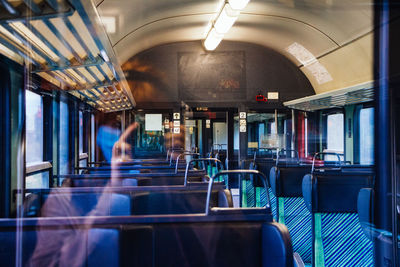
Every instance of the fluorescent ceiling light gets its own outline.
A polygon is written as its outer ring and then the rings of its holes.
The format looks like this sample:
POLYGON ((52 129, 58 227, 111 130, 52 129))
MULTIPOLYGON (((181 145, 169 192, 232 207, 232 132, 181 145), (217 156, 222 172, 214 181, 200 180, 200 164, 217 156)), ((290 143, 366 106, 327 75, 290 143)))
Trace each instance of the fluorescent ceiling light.
POLYGON ((238 10, 243 10, 247 5, 249 1, 250 0, 229 0, 229 3, 233 9, 238 10))
MULTIPOLYGON (((203 44, 206 50, 214 50, 219 44, 223 40, 224 34, 228 32, 233 25, 240 14, 240 10, 244 8, 250 0, 229 0, 229 4, 225 1, 222 9, 208 33, 208 34, 203 44)), ((207 29, 210 27, 208 25, 207 29)))
POLYGON ((213 28, 208 35, 205 41, 204 42, 204 46, 206 50, 213 50, 218 46, 221 41, 223 37, 223 35, 217 33, 215 28, 213 28))
POLYGON ((228 32, 235 22, 240 12, 231 8, 229 4, 226 4, 221 12, 218 17, 214 25, 214 26, 218 33, 224 34, 228 32))
POLYGON ((116 18, 114 17, 109 17, 105 16, 100 18, 104 26, 107 33, 112 33, 110 34, 116 33, 116 18))

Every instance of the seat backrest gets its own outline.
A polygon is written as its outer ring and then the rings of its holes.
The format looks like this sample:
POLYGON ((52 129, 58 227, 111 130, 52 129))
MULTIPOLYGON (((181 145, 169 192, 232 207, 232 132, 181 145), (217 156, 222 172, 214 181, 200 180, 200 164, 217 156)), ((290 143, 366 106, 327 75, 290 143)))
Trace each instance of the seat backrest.
POLYGON ((322 173, 315 173, 311 175, 305 175, 302 182, 302 188, 303 196, 306 202, 307 208, 312 212, 341 213, 357 213, 357 200, 359 191, 363 188, 372 186, 374 178, 374 174, 368 171, 364 172, 343 172, 340 170, 335 170, 322 173))
MULTIPOLYGON (((70 217, 92 215, 102 216, 131 215, 131 198, 129 194, 107 193, 51 193, 47 194, 41 194, 40 208, 34 208, 41 211, 36 216, 47 217, 70 217)), ((27 211, 32 210, 28 206, 27 211)))
POLYGON ((277 197, 302 197, 302 183, 303 177, 307 174, 311 172, 311 165, 298 165, 296 166, 276 166, 271 168, 269 179, 273 194, 277 197))
POLYGON ((374 178, 374 173, 369 171, 333 169, 322 172, 316 172, 312 174, 305 175, 303 179, 303 195, 308 209, 312 212, 313 220, 313 258, 316 266, 373 266, 373 247, 372 243, 364 234, 358 219, 357 210, 357 202, 358 194, 361 188, 372 186, 374 178))
POLYGON ((311 264, 312 258, 312 217, 305 204, 302 194, 302 180, 304 175, 311 172, 311 166, 298 165, 292 166, 278 166, 271 167, 270 176, 271 192, 276 199, 273 204, 272 210, 276 212, 276 217, 277 221, 286 225, 290 231, 293 245, 293 249, 301 258, 305 264, 311 264))
MULTIPOLYGON (((160 191, 150 190, 138 190, 132 191, 128 188, 123 193, 79 192, 58 192, 49 190, 41 193, 34 193, 29 195, 25 200, 25 217, 68 217, 92 215, 97 216, 145 215, 156 214, 177 214, 204 213, 207 195, 207 186, 202 189, 196 189, 192 190, 185 188, 170 190, 166 188, 160 191)), ((229 190, 221 189, 217 189, 212 192, 211 204, 216 207, 233 207, 232 195, 229 190)), ((117 192, 119 188, 114 188, 117 192)))
MULTIPOLYGON (((133 207, 132 212, 133 215, 168 214, 181 214, 200 213, 204 213, 207 194, 207 190, 186 190, 184 191, 149 192, 144 192, 134 193, 132 197, 132 203, 133 207)), ((233 207, 233 203, 231 194, 229 190, 221 190, 219 191, 213 191, 211 199, 213 206, 220 207, 233 207)))
MULTIPOLYGON (((129 217, 103 218, 98 221, 94 220, 84 228, 76 227, 85 222, 84 218, 72 221, 61 219, 46 219, 45 225, 35 230, 23 228, 21 235, 24 239, 22 243, 22 262, 24 266, 101 266, 219 266, 223 267, 250 266, 274 266, 293 267, 293 254, 289 232, 284 225, 268 221, 265 216, 255 219, 252 215, 232 216, 223 216, 217 220, 213 217, 206 216, 194 217, 189 215, 179 217, 175 216, 165 217, 160 216, 144 218, 129 217)), ((9 226, 7 231, 0 232, 0 262, 6 266, 15 266, 17 235, 9 226)), ((44 218, 39 218, 35 224, 40 225, 44 218)), ((3 225, 4 221, 0 225, 1 229, 3 225)))
MULTIPOLYGON (((116 229, 108 229, 94 228, 86 230, 82 229, 58 229, 53 227, 53 229, 24 230, 21 234, 21 249, 22 253, 21 258, 22 263, 21 266, 80 266, 95 267, 120 266, 120 258, 118 252, 120 248, 120 232, 116 229)), ((7 231, 5 232, 0 232, 0 261, 2 266, 17 266, 16 262, 17 240, 18 237, 14 231, 7 231)))
POLYGON ((374 224, 374 196, 375 198, 374 190, 371 188, 362 188, 359 193, 358 196, 357 206, 358 216, 361 226, 365 235, 371 240, 373 240, 374 236, 376 236, 376 234, 374 224))

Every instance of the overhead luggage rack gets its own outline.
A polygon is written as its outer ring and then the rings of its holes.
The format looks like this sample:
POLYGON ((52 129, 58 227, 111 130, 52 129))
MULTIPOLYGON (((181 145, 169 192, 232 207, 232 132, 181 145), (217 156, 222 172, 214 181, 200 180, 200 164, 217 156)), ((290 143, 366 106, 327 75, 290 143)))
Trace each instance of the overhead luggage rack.
POLYGON ((284 103, 284 105, 290 108, 298 110, 307 111, 313 111, 338 107, 342 107, 348 105, 369 102, 374 100, 374 91, 373 82, 367 82, 352 87, 319 94, 290 101, 284 103))
POLYGON ((80 0, 0 0, 0 53, 21 64, 25 64, 32 74, 36 74, 51 83, 54 87, 66 91, 86 102, 90 105, 104 112, 110 112, 130 109, 135 106, 135 102, 125 77, 117 61, 105 31, 106 30, 94 20, 99 19, 96 8, 90 1, 80 0))

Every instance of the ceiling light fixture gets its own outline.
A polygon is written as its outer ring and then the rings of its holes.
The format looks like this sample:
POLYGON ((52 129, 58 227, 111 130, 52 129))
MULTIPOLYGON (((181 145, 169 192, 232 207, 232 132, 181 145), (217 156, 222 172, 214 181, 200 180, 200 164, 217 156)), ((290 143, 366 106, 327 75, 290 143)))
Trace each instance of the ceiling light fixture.
POLYGON ((218 15, 218 16, 213 23, 211 27, 203 44, 206 50, 210 51, 215 49, 219 44, 222 40, 224 36, 230 29, 233 25, 237 19, 239 15, 241 10, 245 8, 249 1, 250 0, 230 0, 226 1, 218 15))
POLYGON ((250 0, 229 0, 229 3, 233 9, 240 10, 244 9, 246 7, 250 0))

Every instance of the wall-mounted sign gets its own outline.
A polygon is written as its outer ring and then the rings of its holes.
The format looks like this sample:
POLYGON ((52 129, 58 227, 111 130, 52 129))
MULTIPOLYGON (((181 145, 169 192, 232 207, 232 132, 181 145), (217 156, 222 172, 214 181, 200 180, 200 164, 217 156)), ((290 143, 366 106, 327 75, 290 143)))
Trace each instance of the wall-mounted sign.
POLYGON ((279 92, 268 92, 267 97, 269 100, 278 100, 279 98, 279 92))
POLYGON ((196 121, 194 120, 185 120, 185 127, 196 127, 196 121))
POLYGON ((246 120, 245 119, 241 119, 240 122, 240 126, 246 126, 247 124, 246 120))
POLYGON ((246 112, 240 112, 239 115, 240 119, 246 119, 246 115, 247 116, 246 112))
POLYGON ((174 127, 179 127, 180 125, 180 121, 178 120, 179 121, 174 121, 174 127))
POLYGON ((176 120, 180 120, 180 113, 173 113, 173 119, 176 120))
POLYGON ((246 132, 247 131, 246 126, 247 125, 241 125, 240 128, 240 132, 246 132))
POLYGON ((211 122, 208 118, 206 121, 206 128, 210 128, 211 122))
POLYGON ((179 134, 180 132, 180 127, 174 127, 174 134, 179 134))
POLYGON ((248 142, 248 148, 258 148, 258 142, 248 142))

